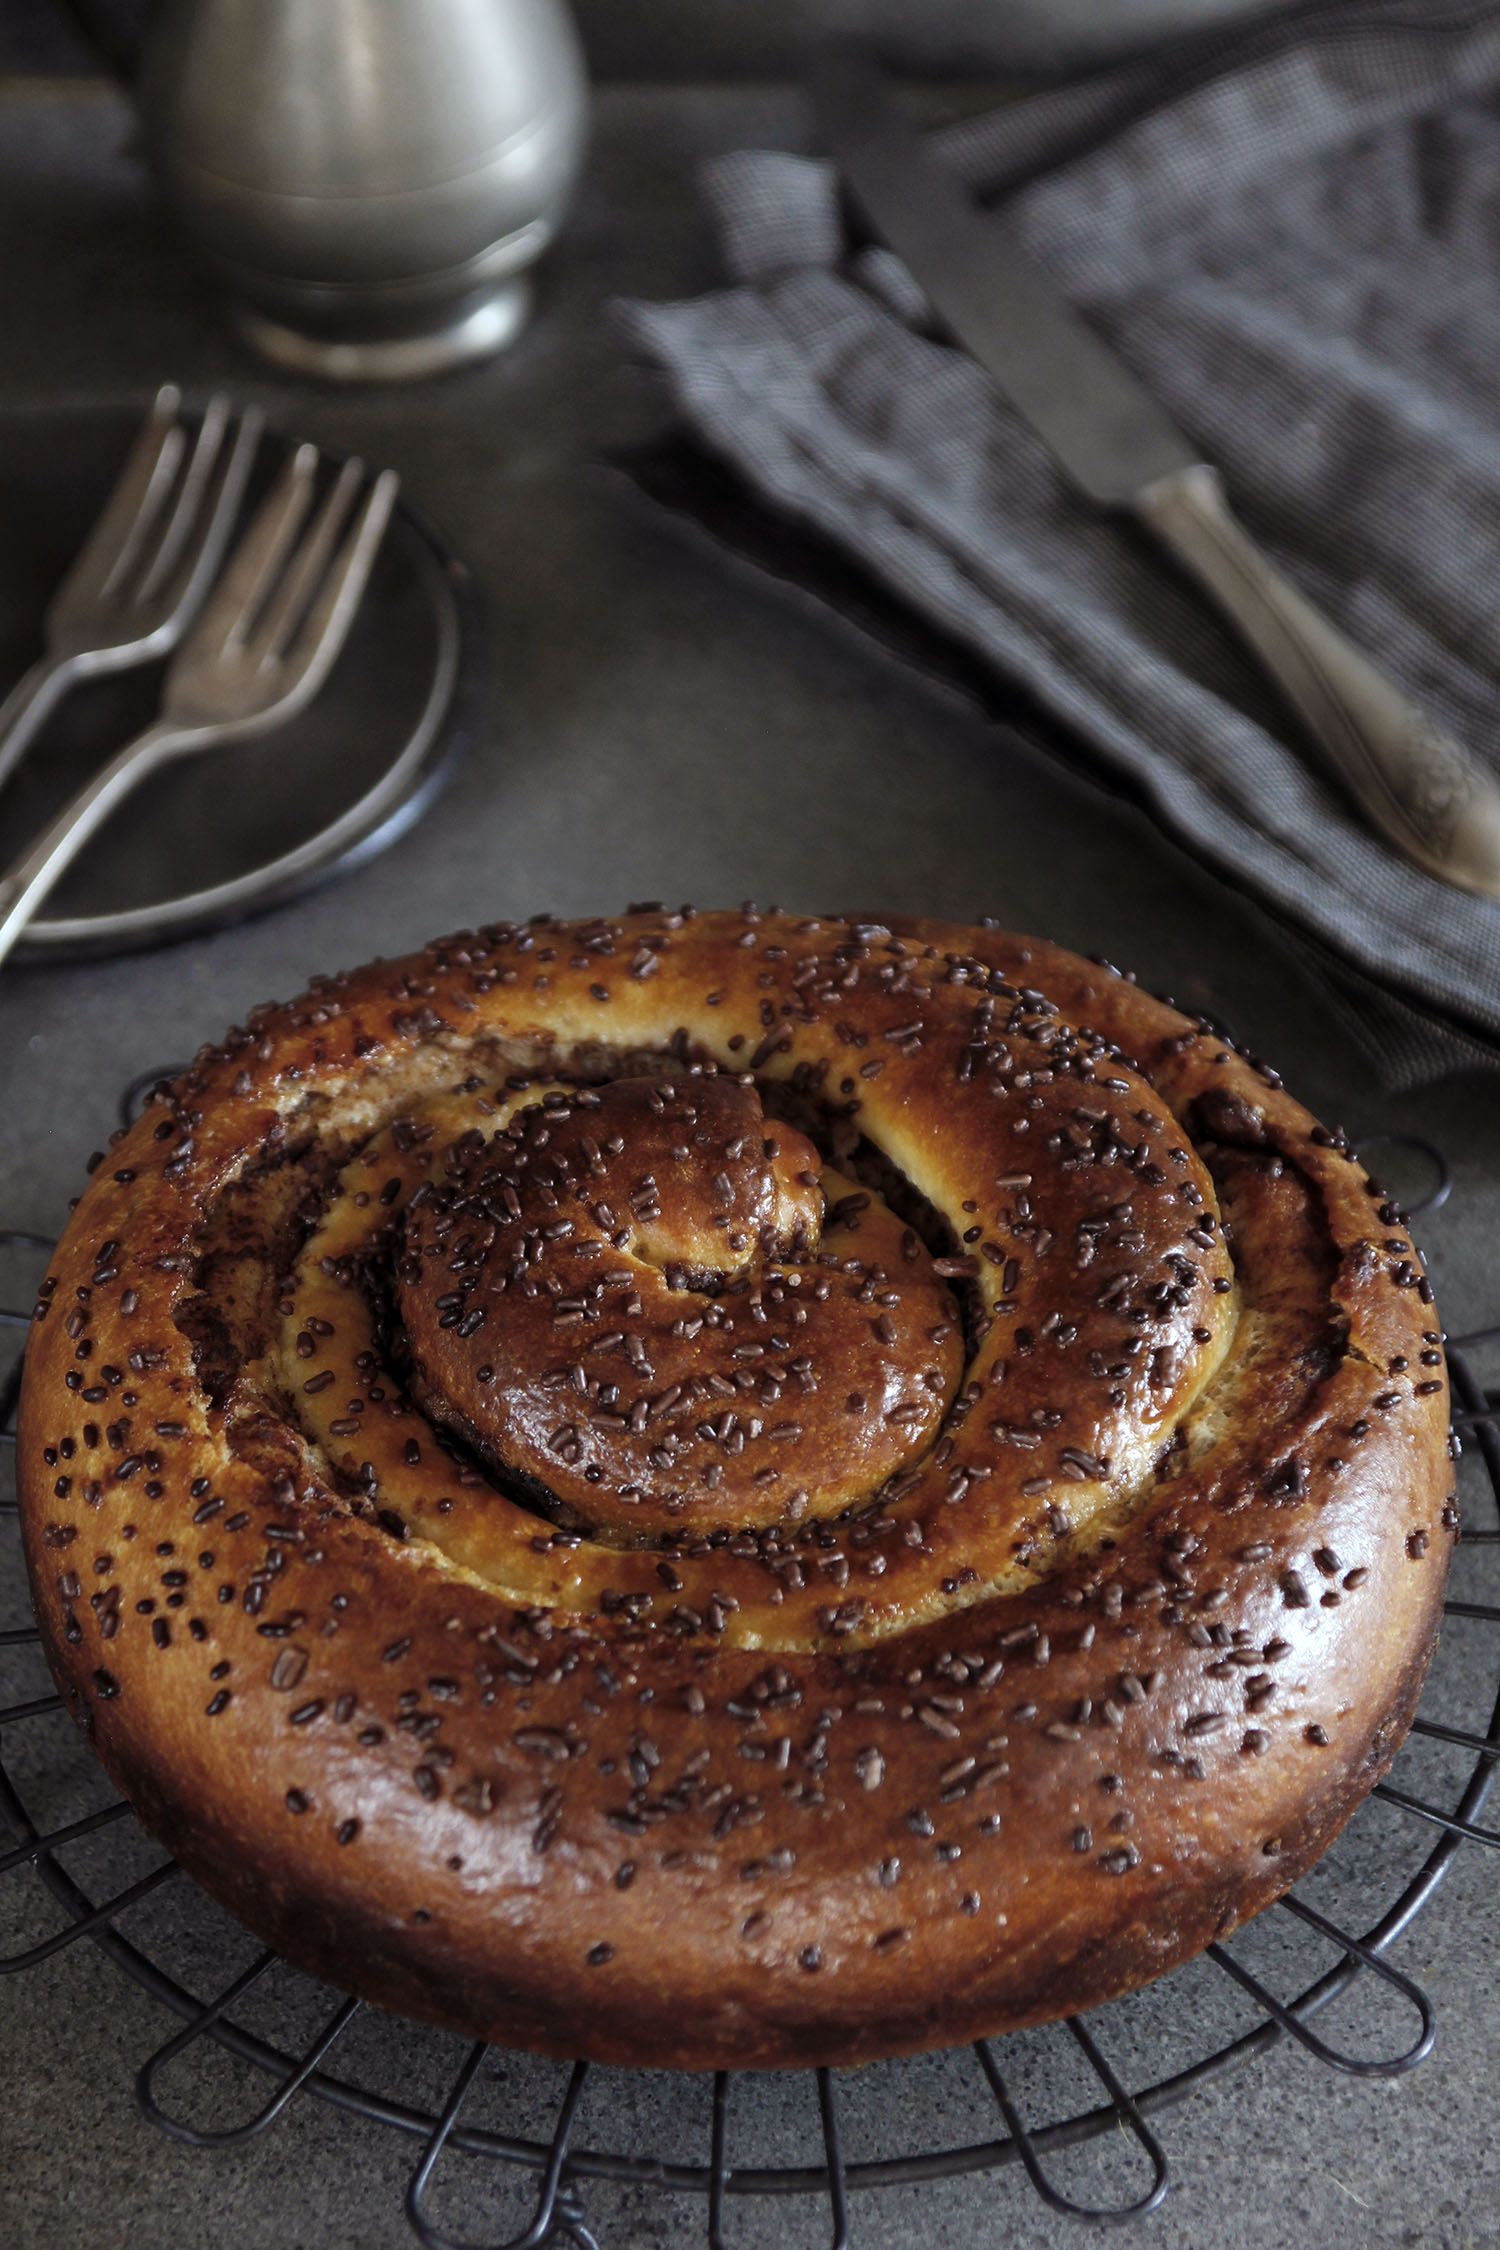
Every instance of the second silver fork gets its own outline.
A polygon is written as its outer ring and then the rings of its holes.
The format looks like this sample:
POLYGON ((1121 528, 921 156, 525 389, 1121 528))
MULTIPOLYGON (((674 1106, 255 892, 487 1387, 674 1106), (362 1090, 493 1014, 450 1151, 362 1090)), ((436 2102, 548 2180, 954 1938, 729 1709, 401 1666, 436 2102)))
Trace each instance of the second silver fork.
POLYGON ((32 915, 84 846, 143 778, 170 762, 268 731, 292 717, 319 691, 347 638, 395 500, 399 480, 391 470, 378 475, 355 511, 365 471, 359 460, 347 460, 309 525, 319 458, 316 448, 305 444, 293 454, 232 556, 201 614, 168 669, 160 718, 112 757, 0 879, 0 960, 4 959, 32 915))

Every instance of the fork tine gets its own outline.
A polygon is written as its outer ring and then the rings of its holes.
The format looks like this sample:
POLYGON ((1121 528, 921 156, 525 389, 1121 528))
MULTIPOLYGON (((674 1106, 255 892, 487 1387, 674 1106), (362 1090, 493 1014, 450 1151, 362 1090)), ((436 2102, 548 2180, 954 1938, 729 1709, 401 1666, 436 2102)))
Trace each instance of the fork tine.
POLYGON ((221 654, 250 637, 259 611, 281 569, 310 504, 318 453, 314 445, 303 444, 292 454, 235 549, 205 609, 177 660, 221 654))
POLYGON ((164 385, 158 392, 102 512, 54 597, 56 603, 104 600, 113 593, 172 485, 186 442, 178 420, 180 394, 174 385, 164 385))
POLYGON ((237 520, 264 424, 264 416, 257 406, 249 406, 241 414, 231 442, 219 447, 213 474, 176 563, 175 573, 162 598, 173 614, 181 613, 190 622, 217 575, 237 520))
POLYGON ((283 657, 317 592, 364 477, 363 461, 353 457, 346 460, 284 575, 283 582, 267 604, 247 653, 262 665, 283 657))
POLYGON ((131 599, 139 606, 158 592, 175 570, 190 535, 199 524, 203 502, 229 426, 230 408, 226 394, 220 393, 209 399, 184 473, 179 480, 170 511, 152 557, 146 563, 131 599))
POLYGON ((399 490, 400 478, 394 470, 385 470, 376 478, 288 653, 287 662, 300 672, 299 700, 308 700, 323 683, 339 654, 361 600, 399 490))

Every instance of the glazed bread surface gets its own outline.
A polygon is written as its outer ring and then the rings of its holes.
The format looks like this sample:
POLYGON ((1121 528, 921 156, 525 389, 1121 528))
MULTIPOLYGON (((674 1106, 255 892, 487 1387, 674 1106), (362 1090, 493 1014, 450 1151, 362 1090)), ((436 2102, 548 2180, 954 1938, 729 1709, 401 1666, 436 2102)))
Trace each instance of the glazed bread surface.
POLYGON ((995 2033, 1123 1993, 1188 1957, 1290 1887, 1382 1775, 1407 1729, 1433 1645, 1454 1530, 1439 1319, 1401 1212, 1264 1067, 1112 970, 989 927, 641 908, 610 920, 496 925, 318 984, 202 1053, 100 1159, 46 1275, 26 1362, 18 1456, 26 1552, 47 1650, 64 1697, 146 1826, 248 1925, 306 1969, 416 2018, 561 2055, 691 2069, 848 2062, 995 2033))

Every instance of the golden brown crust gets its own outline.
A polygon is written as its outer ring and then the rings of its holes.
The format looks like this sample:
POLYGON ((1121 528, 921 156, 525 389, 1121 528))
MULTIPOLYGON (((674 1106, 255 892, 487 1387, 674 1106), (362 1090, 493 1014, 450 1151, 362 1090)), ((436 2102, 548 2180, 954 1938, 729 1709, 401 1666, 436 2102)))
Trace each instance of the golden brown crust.
MULTIPOLYGON (((673 1539, 838 1514, 930 1451, 955 1392, 963 1358, 957 1309, 919 1239, 873 1198, 822 1165, 816 1147, 791 1125, 768 1119, 754 1084, 702 1076, 623 1079, 524 1102, 508 1128, 454 1142, 404 1207, 394 1285, 413 1395, 436 1423, 458 1432, 496 1471, 531 1480, 593 1529, 673 1539)), ((317 1366, 322 1338, 312 1332, 299 1371, 317 1366)), ((388 1211, 397 1206, 400 1175, 391 1172, 388 1211)), ((334 1386, 327 1368, 306 1379, 334 1386)))
POLYGON ((1063 951, 987 929, 638 911, 612 922, 493 928, 325 982, 202 1055, 102 1161, 54 1258, 28 1355, 18 1450, 27 1554, 54 1673, 111 1773, 190 1870, 292 1959, 412 2015, 551 2052, 687 2068, 851 2061, 1001 2030, 1125 1991, 1196 1951, 1295 1881, 1383 1772, 1407 1726, 1436 1631, 1453 1525, 1438 1319, 1404 1225, 1342 1145, 1215 1033, 1063 951), (632 1425, 680 1407, 574 1255, 503 1193, 533 1193, 541 1084, 603 1085, 647 1069, 723 1143, 723 1106, 764 1100, 791 1171, 743 1150, 661 1193, 663 1238, 600 1221, 595 1263, 657 1288, 664 1360, 677 1299, 732 1355, 698 1364, 736 1394, 645 1463, 646 1536, 625 1506, 592 1507, 589 1460, 617 1497, 632 1425), (836 1410, 807 1438, 803 1479, 764 1474, 791 1383, 838 1410, 852 1390, 933 1379, 907 1464, 850 1517, 818 1518, 889 1465, 842 1474, 836 1410), (476 1306, 502 1321, 521 1240, 552 1328, 588 1327, 582 1355, 530 1336, 518 1371, 538 1386, 523 1459, 456 1330, 476 1306), (586 1401, 560 1525, 532 1494, 555 1382, 586 1401), (797 1353, 781 1262, 797 1261, 835 1324, 797 1353), (407 1382, 518 1484, 440 1445, 407 1382), (862 1185, 813 1195, 801 1128, 862 1185), (478 1277, 455 1317, 424 1267, 455 1256, 478 1277), (801 1378, 745 1350, 756 1317, 801 1378), (858 1344, 875 1370, 837 1393, 839 1359, 858 1344), (494 1239, 457 1246, 488 1195, 494 1239), (965 1298, 961 1372, 949 1283, 965 1298))

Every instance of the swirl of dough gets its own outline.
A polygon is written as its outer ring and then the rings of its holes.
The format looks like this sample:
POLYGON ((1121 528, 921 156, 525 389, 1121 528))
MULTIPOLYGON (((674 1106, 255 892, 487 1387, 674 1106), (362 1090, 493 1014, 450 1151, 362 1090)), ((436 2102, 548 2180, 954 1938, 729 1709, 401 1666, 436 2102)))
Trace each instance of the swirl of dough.
POLYGON ((153 1832, 245 1921, 311 1971, 452 2029, 572 2055, 707 2068, 861 2060, 1002 2030, 1125 1992, 1222 1935, 1310 1866, 1388 1764, 1411 1716, 1436 1629, 1453 1527, 1440 1326, 1399 1210, 1266 1071, 1114 972, 996 929, 639 909, 610 922, 502 924, 319 984, 233 1033, 160 1092, 96 1170, 47 1273, 28 1350, 17 1449, 22 1528, 46 1649, 66 1702, 153 1832))

